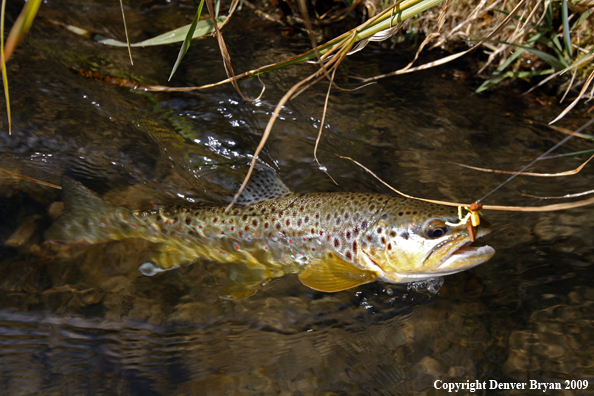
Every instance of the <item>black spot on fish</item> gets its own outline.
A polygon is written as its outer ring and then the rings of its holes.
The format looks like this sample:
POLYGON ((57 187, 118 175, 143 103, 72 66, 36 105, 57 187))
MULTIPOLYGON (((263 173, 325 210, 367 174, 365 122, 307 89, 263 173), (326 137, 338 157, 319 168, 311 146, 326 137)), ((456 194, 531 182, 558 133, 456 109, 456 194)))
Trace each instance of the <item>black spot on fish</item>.
POLYGON ((280 229, 281 228, 281 224, 279 223, 277 223, 276 226, 277 229, 280 229))
POLYGON ((162 220, 161 216, 157 216, 156 219, 156 221, 161 221, 162 220))
POLYGON ((347 231, 346 236, 347 239, 350 239, 351 237, 351 232, 349 231, 347 231))
POLYGON ((380 226, 377 230, 377 233, 380 234, 382 233, 382 229, 380 226))
POLYGON ((408 232, 404 231, 406 232, 402 232, 400 235, 400 237, 404 239, 404 240, 408 240, 409 236, 408 232))
POLYGON ((252 224, 256 227, 258 225, 258 221, 257 220, 253 220, 252 224))
POLYGON ((373 236, 369 235, 366 237, 367 241, 371 242, 372 241, 372 237, 373 236))
POLYGON ((290 226, 290 220, 288 220, 287 219, 286 224, 287 227, 290 226))
POLYGON ((187 217, 185 221, 187 225, 190 225, 192 220, 191 219, 190 217, 187 217))
POLYGON ((366 227, 367 229, 367 222, 365 221, 363 221, 361 225, 361 229, 364 230, 366 227))
POLYGON ((340 219, 337 219, 336 222, 337 225, 339 225, 341 221, 340 219))
POLYGON ((388 250, 392 250, 392 246, 391 243, 388 243, 387 248, 388 250))
POLYGON ((305 224, 306 223, 309 221, 309 217, 307 215, 304 220, 305 224))
POLYGON ((347 251, 345 255, 346 255, 346 257, 350 260, 352 260, 352 255, 350 251, 347 251))
POLYGON ((242 218, 242 219, 244 222, 247 221, 248 216, 246 215, 245 214, 242 218))
POLYGON ((353 244, 353 251, 356 256, 357 254, 357 250, 358 246, 357 245, 357 241, 354 241, 353 244))
POLYGON ((391 231, 390 234, 391 237, 396 237, 396 232, 395 231, 391 231))
POLYGON ((399 212, 398 215, 399 216, 403 216, 403 212, 399 212))
POLYGON ((269 227, 269 223, 265 223, 264 227, 267 229, 269 227))
POLYGON ((382 236, 381 241, 384 246, 386 244, 386 240, 385 237, 382 236))
POLYGON ((216 223, 218 220, 219 219, 215 217, 213 220, 213 223, 216 223))
POLYGON ((301 218, 300 220, 299 218, 297 224, 299 226, 301 226, 302 222, 301 218))

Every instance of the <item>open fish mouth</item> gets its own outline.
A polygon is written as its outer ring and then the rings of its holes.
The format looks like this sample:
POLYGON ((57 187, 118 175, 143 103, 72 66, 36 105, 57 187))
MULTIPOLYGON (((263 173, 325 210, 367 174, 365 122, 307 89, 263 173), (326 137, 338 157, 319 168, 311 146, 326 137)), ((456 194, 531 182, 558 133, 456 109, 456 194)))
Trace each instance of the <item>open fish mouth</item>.
MULTIPOLYGON (((437 264, 431 271, 441 275, 449 274, 461 271, 476 266, 485 262, 492 258, 495 253, 495 249, 488 245, 475 247, 470 246, 471 242, 466 242, 458 248, 452 248, 437 264)), ((443 245, 436 250, 440 250, 444 248, 443 245)))

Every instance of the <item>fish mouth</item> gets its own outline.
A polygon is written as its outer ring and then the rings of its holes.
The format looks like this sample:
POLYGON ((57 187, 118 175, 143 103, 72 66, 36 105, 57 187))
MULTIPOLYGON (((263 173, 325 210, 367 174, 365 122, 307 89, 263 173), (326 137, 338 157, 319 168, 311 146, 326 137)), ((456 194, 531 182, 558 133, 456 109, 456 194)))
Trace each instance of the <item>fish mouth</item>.
POLYGON ((430 271, 438 275, 446 275, 456 273, 473 267, 481 264, 492 258, 495 253, 495 249, 488 245, 475 247, 469 246, 471 242, 470 241, 463 244, 458 249, 452 249, 443 256, 434 268, 430 271))
MULTIPOLYGON (((423 266, 426 270, 438 276, 443 276, 459 272, 474 267, 487 261, 495 255, 495 250, 490 246, 469 246, 472 244, 468 235, 463 235, 453 239, 447 240, 433 248, 425 258, 423 266)), ((490 233, 492 229, 488 223, 484 227, 480 227, 477 234, 477 239, 490 233)))

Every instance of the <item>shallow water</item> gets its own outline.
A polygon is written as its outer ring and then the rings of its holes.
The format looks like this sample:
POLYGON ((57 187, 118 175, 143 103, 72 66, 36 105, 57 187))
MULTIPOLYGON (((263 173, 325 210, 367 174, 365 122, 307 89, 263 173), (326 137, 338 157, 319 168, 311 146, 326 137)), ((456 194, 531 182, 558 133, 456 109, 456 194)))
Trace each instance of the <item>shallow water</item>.
MULTIPOLYGON (((594 294, 591 265, 594 261, 594 217, 591 208, 540 214, 484 212, 496 230, 484 240, 498 251, 491 261, 466 272, 446 277, 437 295, 423 286, 372 284, 334 294, 316 292, 303 286, 293 274, 268 281, 252 297, 235 301, 218 299, 217 292, 226 283, 227 267, 206 260, 149 278, 138 273, 149 246, 140 241, 122 241, 86 247, 65 247, 46 243, 42 235, 60 209, 60 191, 0 175, 0 377, 6 394, 120 394, 124 395, 215 394, 443 394, 433 382, 555 382, 565 386, 565 380, 594 380, 593 343, 594 294)), ((58 184, 63 173, 76 178, 111 202, 134 208, 147 208, 150 203, 184 203, 225 204, 233 194, 277 102, 290 86, 316 69, 306 64, 263 76, 267 91, 261 101, 247 103, 229 86, 192 93, 137 93, 70 73, 68 66, 87 67, 92 61, 106 71, 113 65, 164 84, 179 47, 134 49, 135 66, 128 66, 126 50, 107 48, 74 36, 38 19, 31 34, 9 64, 14 131, 9 137, 4 119, 0 142, 0 167, 58 184)), ((481 95, 471 95, 480 82, 467 76, 467 64, 459 62, 440 69, 388 79, 355 92, 333 92, 318 155, 337 185, 313 161, 313 149, 327 85, 319 84, 286 105, 261 158, 296 192, 333 191, 389 192, 370 175, 337 155, 352 156, 400 190, 418 196, 467 202, 480 198, 506 178, 461 168, 451 162, 517 170, 565 136, 542 125, 556 116, 561 108, 540 105, 534 96, 521 97, 519 88, 501 89, 481 95)), ((224 32, 237 73, 297 54, 308 47, 308 38, 297 35, 286 37, 278 26, 260 22, 245 8, 224 32)), ((576 176, 551 179, 518 178, 484 201, 488 204, 543 204, 520 194, 559 195, 591 189, 592 167, 576 176)), ((91 2, 66 3, 45 2, 39 16, 61 20, 122 38, 119 8, 91 2)), ((163 5, 145 1, 126 11, 133 42, 187 22, 194 9, 182 4, 163 5)), ((196 40, 171 84, 178 86, 215 82, 225 77, 214 39, 196 40)), ((347 60, 337 81, 343 88, 356 86, 348 76, 369 76, 403 67, 413 54, 371 47, 347 60)), ((540 163, 537 170, 551 172, 575 168, 583 157, 540 163)), ((258 96, 261 84, 255 79, 240 84, 247 96, 258 96)), ((590 149, 588 142, 573 139, 560 152, 590 149)), ((543 391, 487 391, 491 394, 539 394, 543 391)), ((558 390, 547 394, 586 394, 591 390, 558 390)), ((562 125, 572 129, 585 120, 566 118, 562 125)))

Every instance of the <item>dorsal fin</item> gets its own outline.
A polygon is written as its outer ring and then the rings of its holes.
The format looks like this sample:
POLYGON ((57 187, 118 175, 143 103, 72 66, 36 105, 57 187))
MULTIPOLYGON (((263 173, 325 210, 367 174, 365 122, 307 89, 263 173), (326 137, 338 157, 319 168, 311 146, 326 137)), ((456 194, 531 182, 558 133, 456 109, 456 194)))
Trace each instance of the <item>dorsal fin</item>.
POLYGON ((250 205, 259 202, 284 196, 288 195, 292 193, 284 183, 280 179, 276 173, 270 169, 266 168, 259 168, 253 173, 248 183, 237 201, 238 204, 243 205, 250 205))

